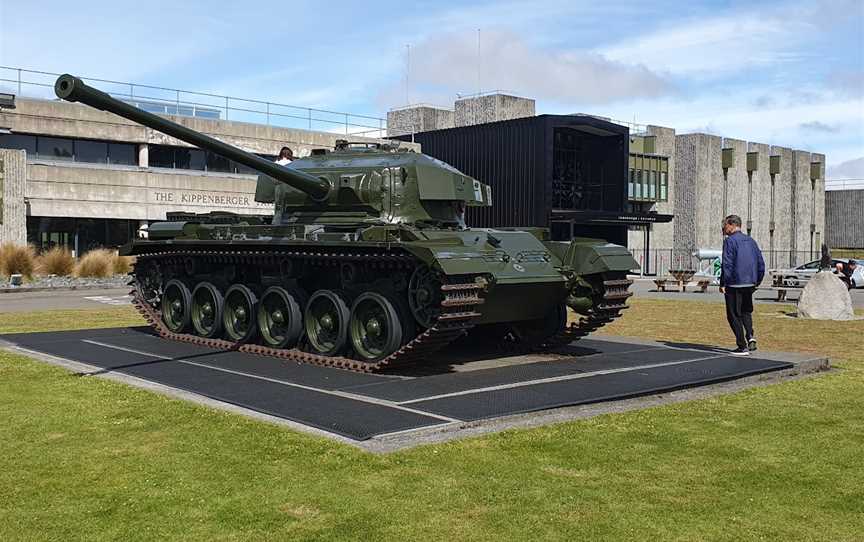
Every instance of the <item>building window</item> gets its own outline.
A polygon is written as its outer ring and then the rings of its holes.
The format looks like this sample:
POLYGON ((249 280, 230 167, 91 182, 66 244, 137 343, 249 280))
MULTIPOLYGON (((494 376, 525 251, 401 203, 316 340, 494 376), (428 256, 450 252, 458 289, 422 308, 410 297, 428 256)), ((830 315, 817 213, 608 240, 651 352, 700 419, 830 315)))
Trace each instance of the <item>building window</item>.
POLYGON ((17 134, 0 135, 0 148, 24 149, 28 156, 49 160, 73 161, 84 163, 138 165, 137 145, 126 143, 116 143, 101 141, 17 134))
POLYGON ((40 137, 37 138, 37 154, 39 158, 53 160, 65 160, 72 161, 74 158, 74 142, 70 139, 50 137, 40 137))
POLYGON ((80 140, 74 142, 74 155, 75 161, 93 163, 107 163, 108 153, 108 143, 105 142, 80 140))
POLYGON ((630 200, 651 202, 668 201, 668 157, 631 153, 629 163, 630 167, 629 178, 628 196, 630 200))
POLYGON ((108 158, 110 164, 138 166, 137 145, 122 143, 108 143, 108 158))
MULTIPOLYGON (((182 169, 213 172, 248 174, 257 175, 257 171, 215 153, 194 148, 181 147, 162 145, 149 145, 149 167, 182 169)), ((257 154, 261 157, 270 161, 275 161, 277 157, 272 155, 257 154)))
POLYGON ((35 136, 22 134, 2 134, 0 137, 0 148, 23 150, 25 151, 27 155, 34 156, 36 155, 37 142, 35 136))

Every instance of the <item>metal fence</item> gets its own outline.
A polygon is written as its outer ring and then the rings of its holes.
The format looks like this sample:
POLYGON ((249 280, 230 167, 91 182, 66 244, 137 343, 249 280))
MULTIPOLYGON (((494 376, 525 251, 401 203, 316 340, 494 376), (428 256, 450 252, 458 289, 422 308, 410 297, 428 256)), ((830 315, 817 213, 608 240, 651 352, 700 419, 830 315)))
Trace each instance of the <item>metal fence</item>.
MULTIPOLYGON (((646 250, 633 248, 631 253, 641 267, 639 274, 645 276, 661 276, 668 275, 670 270, 684 269, 698 271, 707 271, 711 268, 712 260, 700 259, 693 255, 694 250, 662 249, 652 249, 646 250)), ((763 251, 763 256, 767 269, 778 269, 794 267, 820 258, 820 253, 812 253, 808 251, 763 251)))
MULTIPOLYGON (((386 118, 354 114, 209 93, 87 77, 82 77, 87 83, 121 100, 143 103, 149 106, 157 106, 159 112, 206 118, 217 118, 282 127, 312 130, 343 134, 347 136, 386 137, 386 118)), ((14 93, 18 96, 45 99, 54 99, 53 87, 56 78, 61 74, 6 66, 0 66, 0 92, 14 93)))

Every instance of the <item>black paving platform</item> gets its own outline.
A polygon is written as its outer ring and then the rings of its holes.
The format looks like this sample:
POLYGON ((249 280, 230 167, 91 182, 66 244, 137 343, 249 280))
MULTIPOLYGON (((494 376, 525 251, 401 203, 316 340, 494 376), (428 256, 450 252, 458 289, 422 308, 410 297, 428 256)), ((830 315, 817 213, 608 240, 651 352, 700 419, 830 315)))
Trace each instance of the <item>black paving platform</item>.
POLYGON ((720 350, 622 342, 618 340, 582 339, 565 354, 541 359, 508 360, 498 366, 491 355, 467 357, 449 352, 441 353, 418 374, 417 368, 408 368, 403 374, 369 375, 266 358, 233 351, 219 351, 188 344, 163 340, 145 328, 117 328, 111 329, 3 335, 0 339, 17 347, 93 366, 91 374, 120 373, 282 418, 359 441, 382 435, 555 408, 635 397, 731 380, 755 374, 791 368, 793 364, 772 359, 730 357, 720 350))

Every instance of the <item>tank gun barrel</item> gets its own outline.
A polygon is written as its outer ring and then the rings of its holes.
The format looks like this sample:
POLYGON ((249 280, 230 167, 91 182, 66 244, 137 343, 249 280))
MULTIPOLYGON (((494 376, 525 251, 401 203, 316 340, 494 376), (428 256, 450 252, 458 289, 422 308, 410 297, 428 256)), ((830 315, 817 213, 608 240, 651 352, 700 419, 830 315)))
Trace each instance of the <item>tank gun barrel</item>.
POLYGON ((331 189, 328 181, 296 169, 287 168, 179 124, 140 109, 113 97, 84 83, 81 79, 68 74, 59 76, 55 84, 55 93, 61 99, 72 102, 80 102, 95 108, 110 112, 161 132, 180 140, 203 149, 209 150, 246 166, 306 193, 316 200, 325 199, 331 189))

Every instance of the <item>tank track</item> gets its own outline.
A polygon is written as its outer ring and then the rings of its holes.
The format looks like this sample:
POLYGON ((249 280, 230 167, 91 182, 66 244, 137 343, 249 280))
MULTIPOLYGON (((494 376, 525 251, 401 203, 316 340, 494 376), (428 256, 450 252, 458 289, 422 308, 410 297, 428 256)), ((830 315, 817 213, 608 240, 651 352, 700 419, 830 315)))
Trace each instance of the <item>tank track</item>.
MULTIPOLYGON (((176 333, 167 328, 163 322, 159 311, 144 299, 135 279, 129 284, 137 287, 131 292, 133 306, 162 338, 190 343, 219 350, 234 350, 303 363, 339 368, 358 372, 373 373, 416 362, 456 340, 472 328, 481 314, 474 309, 484 302, 480 295, 483 286, 473 282, 442 284, 441 313, 432 327, 428 328, 389 356, 374 362, 358 360, 340 356, 324 356, 296 349, 280 349, 252 343, 240 343, 218 338, 207 338, 188 333, 176 333)), ((410 255, 395 253, 347 253, 316 250, 309 251, 299 250, 274 252, 252 251, 170 251, 141 254, 136 257, 135 269, 154 260, 171 265, 182 265, 190 258, 198 258, 214 263, 243 263, 254 264, 273 263, 285 258, 313 260, 331 265, 347 261, 365 261, 377 264, 384 268, 403 267, 417 263, 410 255)))
POLYGON ((553 349, 560 348, 593 332, 620 316, 620 311, 627 309, 626 299, 632 296, 633 292, 628 291, 629 286, 633 284, 632 280, 624 278, 612 278, 603 281, 602 301, 592 309, 592 314, 581 316, 577 322, 572 323, 539 345, 535 346, 534 350, 541 349, 553 349))

